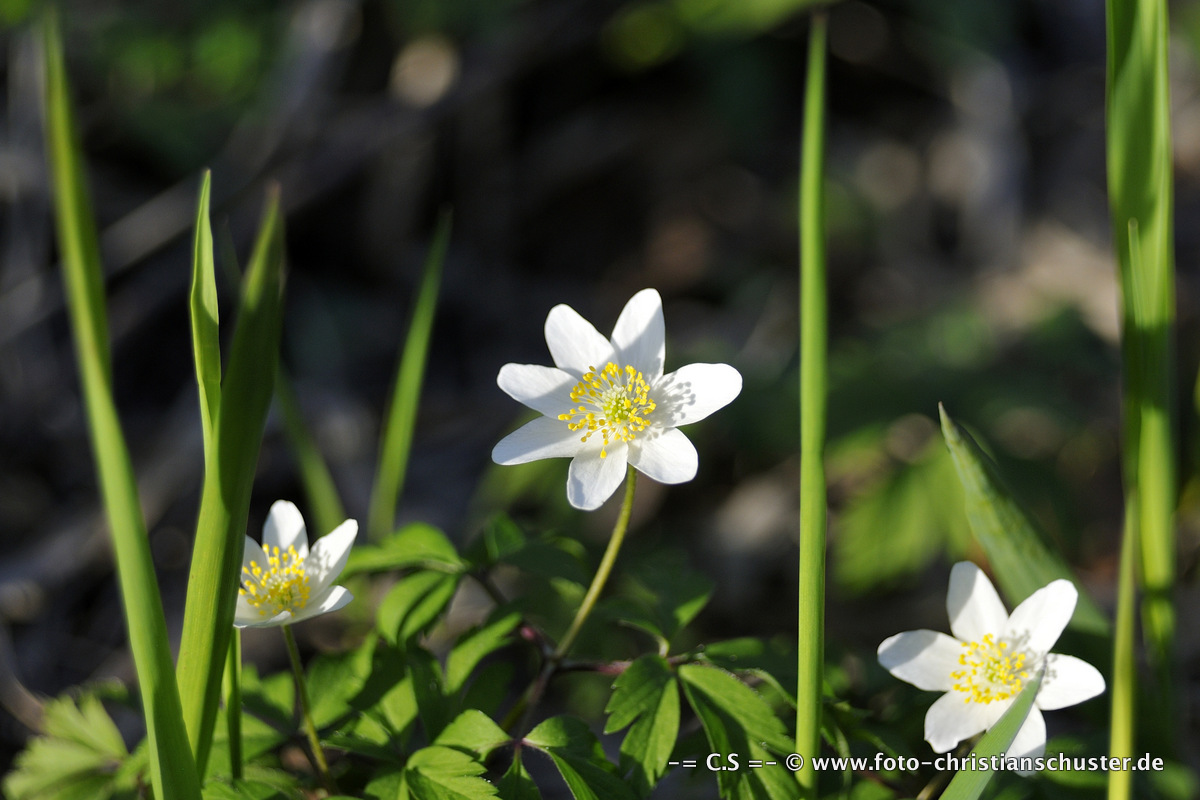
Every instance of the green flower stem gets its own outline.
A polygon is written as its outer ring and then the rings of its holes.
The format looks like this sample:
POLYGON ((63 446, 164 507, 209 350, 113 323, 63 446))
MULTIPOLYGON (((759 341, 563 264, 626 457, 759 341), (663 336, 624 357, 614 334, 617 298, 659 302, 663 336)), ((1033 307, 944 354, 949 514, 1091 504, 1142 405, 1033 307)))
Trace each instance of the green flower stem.
POLYGON ((551 656, 551 662, 556 665, 567 653, 577 637, 583 625, 593 609, 609 577, 623 542, 632 510, 636 481, 636 471, 632 466, 628 466, 623 503, 606 550, 590 586, 567 632, 561 640, 551 656))
POLYGON ((808 800, 817 796, 817 776, 812 762, 821 744, 826 530, 826 482, 823 462, 827 403, 827 327, 824 193, 826 15, 818 12, 812 19, 805 98, 800 184, 800 410, 800 478, 798 600, 798 631, 796 751, 805 757, 804 767, 795 774, 800 786, 799 797, 808 800))
POLYGON ((226 667, 224 686, 227 732, 229 746, 231 769, 231 776, 235 781, 243 778, 243 761, 241 716, 242 706, 240 683, 241 671, 241 632, 236 628, 230 640, 230 645, 226 667))
POLYGON ((312 717, 311 708, 298 649, 294 636, 289 625, 283 625, 282 629, 295 679, 301 709, 303 725, 311 748, 314 760, 321 782, 332 795, 340 794, 331 774, 312 717))
POLYGON ((529 717, 540 700, 550 679, 560 666, 594 607, 611 573, 626 534, 633 504, 636 482, 636 470, 630 465, 627 472, 624 499, 606 550, 589 588, 568 630, 554 650, 545 652, 545 663, 525 693, 507 714, 501 727, 511 731, 520 720, 522 729, 528 730, 529 717))

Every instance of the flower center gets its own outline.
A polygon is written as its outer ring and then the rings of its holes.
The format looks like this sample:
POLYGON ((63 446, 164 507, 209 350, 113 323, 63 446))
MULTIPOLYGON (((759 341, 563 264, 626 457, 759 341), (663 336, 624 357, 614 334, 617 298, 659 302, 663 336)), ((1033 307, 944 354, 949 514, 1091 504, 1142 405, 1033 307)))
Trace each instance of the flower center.
POLYGON ((265 569, 252 560, 249 567, 242 568, 242 587, 238 591, 264 617, 276 615, 285 610, 296 610, 304 608, 309 598, 309 580, 304 568, 304 561, 297 553, 293 545, 284 552, 277 546, 265 548, 268 563, 265 569))
POLYGON ((558 417, 573 431, 585 431, 580 441, 585 442, 598 431, 603 440, 602 458, 607 456, 606 448, 611 442, 632 440, 649 425, 646 418, 657 406, 648 396, 649 386, 642 373, 631 366, 620 367, 613 362, 609 362, 599 371, 593 365, 570 393, 571 402, 579 404, 558 417))
POLYGON ((986 704, 1010 698, 1020 692, 1028 675, 1025 665, 1025 653, 1013 653, 1009 651, 1009 643, 1004 641, 996 642, 992 634, 987 634, 978 642, 961 642, 966 651, 959 656, 959 663, 964 668, 950 673, 955 682, 953 689, 967 694, 963 702, 974 702, 986 704))

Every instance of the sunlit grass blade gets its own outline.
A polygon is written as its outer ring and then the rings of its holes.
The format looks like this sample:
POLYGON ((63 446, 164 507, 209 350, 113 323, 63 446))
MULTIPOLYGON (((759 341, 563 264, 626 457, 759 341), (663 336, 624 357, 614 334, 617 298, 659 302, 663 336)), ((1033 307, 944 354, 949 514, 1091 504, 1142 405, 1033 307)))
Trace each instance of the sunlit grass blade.
POLYGON ((313 519, 318 530, 323 533, 331 531, 346 519, 344 507, 328 466, 317 444, 306 423, 293 385, 287 372, 281 365, 276 376, 275 395, 280 410, 289 444, 296 460, 313 519))
POLYGON ((800 188, 800 464, 798 652, 796 752, 805 756, 804 766, 797 774, 802 798, 817 797, 817 776, 811 758, 819 752, 822 711, 825 562, 827 513, 824 456, 827 396, 827 337, 825 219, 824 203, 826 15, 822 11, 813 16, 810 34, 802 141, 800 188))
POLYGON ((211 172, 205 171, 198 200, 193 249, 193 272, 189 303, 194 358, 199 397, 205 454, 210 457, 215 451, 213 444, 214 428, 220 401, 221 365, 220 358, 219 319, 210 210, 211 172))
POLYGON ((214 438, 215 454, 206 455, 207 469, 202 493, 185 610, 178 674, 185 718, 198 765, 203 772, 211 743, 222 675, 230 636, 252 484, 276 370, 282 317, 283 249, 283 225, 279 210, 278 190, 271 191, 243 287, 232 349, 222 387, 214 438))
POLYGON ((72 112, 57 19, 51 11, 44 22, 46 145, 54 193, 55 216, 66 293, 86 413, 101 490, 112 535, 123 607, 140 689, 150 751, 151 780, 156 797, 200 799, 200 787, 181 712, 159 591, 132 467, 112 395, 111 369, 104 292, 97 239, 72 112))
POLYGON ((1124 381, 1124 475, 1127 503, 1135 505, 1142 594, 1143 631, 1159 680, 1164 713, 1171 711, 1169 663, 1176 622, 1171 596, 1175 578, 1175 550, 1173 516, 1176 500, 1175 441, 1173 414, 1173 339, 1175 296, 1173 245, 1173 199, 1168 70, 1168 14, 1166 0, 1108 0, 1107 160, 1109 197, 1120 276, 1124 381))
POLYGON ((957 425, 943 408, 939 406, 942 430, 963 487, 968 519, 973 533, 987 555, 1001 589, 1014 607, 1035 591, 1059 578, 1071 579, 1079 590, 1079 598, 1070 624, 1073 628, 1093 634, 1105 635, 1109 628, 1107 619, 1080 585, 1059 555, 1048 547, 1018 503, 1013 499, 991 461, 957 425))
MULTIPOLYGON (((1137 677, 1135 615, 1136 611, 1137 529, 1134 520, 1134 504, 1126 507, 1124 536, 1121 550, 1112 664, 1109 745, 1109 756, 1113 758, 1133 757, 1135 741, 1135 712, 1137 677)), ((1132 772, 1125 770, 1113 770, 1109 772, 1107 797, 1111 800, 1126 800, 1132 796, 1132 772)))
MULTIPOLYGON (((971 752, 977 764, 986 761, 990 764, 993 756, 1003 756, 1011 745, 1033 706, 1044 676, 1044 670, 1040 672, 1028 683, 1005 713, 979 741, 971 752)), ((941 796, 941 800, 976 800, 981 795, 994 774, 994 768, 976 769, 964 768, 957 773, 941 796)))
POLYGON ((445 211, 440 217, 425 263, 422 281, 414 305, 412 319, 399 362, 384 429, 368 516, 368 536, 376 542, 393 531, 398 500, 403 488, 441 278, 442 269, 451 228, 451 216, 445 211))

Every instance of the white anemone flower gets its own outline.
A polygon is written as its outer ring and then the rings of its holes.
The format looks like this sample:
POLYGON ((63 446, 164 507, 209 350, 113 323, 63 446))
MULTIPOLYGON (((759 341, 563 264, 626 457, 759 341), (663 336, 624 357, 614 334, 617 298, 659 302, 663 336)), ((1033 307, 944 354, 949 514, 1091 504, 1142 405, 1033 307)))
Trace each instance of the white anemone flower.
POLYGON ((661 298, 655 289, 646 289, 633 296, 622 310, 609 340, 569 306, 559 305, 550 310, 545 325, 545 336, 555 367, 509 363, 500 368, 498 386, 514 399, 543 414, 501 440, 492 451, 493 461, 506 466, 552 457, 571 457, 566 492, 571 505, 584 510, 595 510, 609 498, 621 483, 628 464, 660 483, 675 484, 691 480, 696 475, 698 459, 694 446, 677 427, 699 421, 731 402, 742 388, 740 372, 726 364, 693 364, 664 375, 665 333, 661 298))
POLYGON ((1031 710, 1008 751, 1008 758, 1040 757, 1045 751, 1046 729, 1042 711, 1076 705, 1105 691, 1105 680, 1095 667, 1077 658, 1049 652, 1070 620, 1077 602, 1077 590, 1069 580, 1058 579, 1030 595, 1009 615, 987 576, 971 562, 960 562, 951 569, 947 605, 953 637, 930 630, 907 631, 888 638, 878 648, 878 661, 895 676, 923 690, 946 692, 930 708, 925 719, 925 737, 935 752, 945 753, 962 741, 992 727, 1012 704, 1025 683, 1045 667, 1045 675, 1031 710))
POLYGON ((264 526, 262 546, 249 537, 245 537, 243 563, 234 621, 235 628, 268 627, 289 624, 342 608, 354 598, 343 586, 332 585, 345 566, 358 529, 356 520, 348 520, 320 539, 309 550, 304 520, 295 505, 287 501, 277 501, 272 506, 264 526))

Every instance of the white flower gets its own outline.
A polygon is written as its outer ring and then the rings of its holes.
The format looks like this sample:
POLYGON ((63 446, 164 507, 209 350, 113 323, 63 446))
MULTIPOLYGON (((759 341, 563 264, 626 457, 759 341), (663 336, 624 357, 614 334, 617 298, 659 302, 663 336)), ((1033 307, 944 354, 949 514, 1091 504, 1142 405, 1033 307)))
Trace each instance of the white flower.
POLYGON ((908 631, 888 638, 878 647, 878 660, 891 674, 924 690, 946 692, 930 708, 925 719, 925 737, 935 752, 947 752, 961 741, 990 728, 1011 705, 1025 683, 1045 665, 1045 675, 1033 707, 1009 749, 1008 757, 1040 757, 1045 751, 1046 731, 1042 712, 1078 704, 1105 691, 1105 680, 1093 666, 1077 658, 1049 652, 1072 617, 1078 594, 1071 581, 1059 579, 1031 594, 1009 616, 990 581, 976 565, 963 561, 952 568, 946 605, 954 638, 931 630, 908 631))
POLYGON ((343 569, 357 534, 357 522, 349 519, 319 539, 309 551, 304 520, 295 505, 287 501, 277 501, 272 505, 263 532, 263 547, 249 537, 245 537, 243 563, 234 621, 235 627, 265 627, 289 624, 341 608, 354 598, 344 587, 332 585, 343 569))
POLYGON ((566 491, 571 505, 584 510, 597 509, 620 486, 628 464, 661 483, 674 484, 692 480, 698 468, 695 446, 676 427, 701 420, 733 400, 740 392, 743 380, 737 370, 727 364, 692 364, 664 376, 665 334, 661 298, 656 290, 646 289, 629 299, 608 340, 568 305, 559 305, 550 310, 545 326, 546 341, 556 367, 506 363, 496 379, 500 388, 516 400, 544 415, 507 436, 493 448, 493 461, 507 466, 550 457, 571 457, 566 491))

